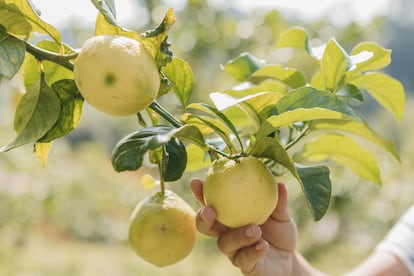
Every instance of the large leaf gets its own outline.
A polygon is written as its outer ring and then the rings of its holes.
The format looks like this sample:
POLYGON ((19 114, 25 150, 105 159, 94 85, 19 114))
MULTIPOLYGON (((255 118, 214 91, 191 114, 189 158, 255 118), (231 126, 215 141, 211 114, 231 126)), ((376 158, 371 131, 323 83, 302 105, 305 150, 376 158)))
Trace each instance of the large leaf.
POLYGON ((0 0, 0 25, 2 25, 6 28, 7 32, 20 36, 23 36, 27 39, 32 31, 47 34, 60 45, 61 41, 61 36, 59 32, 56 28, 40 19, 38 12, 30 2, 25 0, 0 0))
POLYGON ((330 159, 350 169, 359 176, 363 178, 377 183, 381 183, 380 172, 374 155, 367 150, 351 138, 343 135, 331 133, 333 134, 326 134, 319 137, 315 140, 310 141, 304 145, 301 151, 295 154, 294 159, 300 162, 321 162, 330 159))
POLYGON ((385 150, 389 152, 394 158, 400 161, 398 150, 393 142, 383 137, 368 126, 365 122, 361 121, 347 120, 320 120, 312 123, 311 125, 311 129, 316 130, 337 131, 349 133, 362 137, 380 146, 385 150))
POLYGON ((314 220, 318 220, 325 214, 329 204, 331 193, 331 188, 328 169, 324 167, 304 168, 297 168, 289 154, 286 151, 274 138, 266 137, 252 147, 251 155, 260 158, 265 158, 273 160, 287 168, 298 181, 305 194, 307 204, 311 211, 314 220))
POLYGON ((190 66, 187 62, 182 59, 174 57, 171 62, 162 68, 162 71, 169 81, 173 91, 179 100, 182 106, 185 108, 189 101, 193 91, 194 81, 193 74, 190 66))
POLYGON ((306 51, 310 54, 312 54, 312 50, 310 46, 308 37, 307 32, 302 28, 298 27, 294 27, 282 32, 279 36, 279 37, 278 41, 276 45, 277 48, 294 48, 301 49, 306 51))
POLYGON ((288 68, 278 65, 266 65, 251 74, 251 79, 262 78, 270 78, 278 80, 284 83, 293 89, 301 87, 306 85, 306 81, 300 71, 294 68, 288 68))
POLYGON ((39 141, 45 143, 69 134, 72 130, 76 128, 81 118, 83 102, 83 99, 78 90, 74 80, 60 80, 52 85, 51 87, 59 97, 61 108, 60 114, 56 123, 39 141))
POLYGON ((186 146, 188 162, 186 169, 187 172, 196 172, 206 168, 211 164, 211 160, 209 154, 205 151, 203 150, 199 147, 193 144, 189 144, 186 146))
MULTIPOLYGON (((111 18, 110 16, 106 16, 101 12, 100 12, 97 17, 95 24, 95 35, 118 35, 128 37, 142 42, 142 38, 140 36, 137 32, 126 29, 118 25, 115 21, 115 17, 111 18)), ((110 14, 109 12, 106 14, 110 14)))
POLYGON ((54 91, 47 85, 43 78, 40 79, 42 80, 23 96, 19 103, 16 111, 14 125, 17 135, 15 139, 8 145, 1 148, 1 151, 6 151, 30 143, 34 143, 48 132, 54 125, 58 119, 60 112, 60 102, 58 97, 54 91))
POLYGON ((162 156, 162 176, 165 181, 175 181, 180 179, 186 167, 187 161, 187 156, 186 149, 184 145, 180 140, 176 138, 172 138, 168 143, 163 146, 162 156))
POLYGON ((25 46, 24 42, 23 42, 18 39, 7 34, 4 28, 0 24, 0 65, 1 63, 0 70, 0 80, 2 77, 6 77, 10 79, 17 73, 21 66, 24 60, 25 54, 25 46))
POLYGON ((355 56, 365 52, 370 54, 370 58, 367 59, 361 62, 356 63, 355 68, 348 73, 348 79, 350 79, 357 74, 362 72, 369 71, 378 70, 383 68, 387 66, 391 61, 391 50, 383 48, 377 44, 373 42, 362 42, 354 47, 352 50, 351 55, 355 56))
MULTIPOLYGON (((167 153, 174 155, 171 158, 172 163, 167 165, 168 172, 173 170, 172 166, 178 170, 178 174, 182 173, 183 167, 184 169, 187 157, 183 155, 185 151, 182 148, 181 142, 169 142, 183 129, 169 126, 159 125, 141 129, 126 136, 117 143, 112 153, 112 164, 115 170, 118 172, 129 170, 136 170, 142 166, 144 155, 150 150, 154 150, 170 143, 169 148, 167 148, 167 153)), ((175 178, 172 175, 171 178, 175 178)))
POLYGON ((297 171, 293 160, 291 157, 281 144, 274 138, 269 137, 265 137, 256 143, 252 148, 249 154, 256 157, 261 158, 267 158, 273 160, 287 168, 298 181, 301 182, 300 176, 297 171))
POLYGON ((311 210, 312 217, 316 221, 320 220, 326 212, 329 206, 331 195, 332 190, 331 181, 329 176, 330 172, 328 168, 324 166, 317 166, 313 167, 297 167, 297 171, 302 181, 302 189, 305 195, 309 209, 311 210))
POLYGON ((339 44, 335 39, 331 39, 327 44, 321 60, 321 71, 325 81, 325 85, 328 89, 332 91, 336 91, 340 83, 344 77, 347 70, 351 65, 350 59, 345 51, 339 44))
POLYGON ((348 120, 351 118, 343 113, 327 109, 319 108, 310 108, 306 109, 302 108, 298 108, 290 111, 285 112, 279 115, 274 115, 270 117, 262 124, 257 132, 256 137, 258 140, 262 139, 270 134, 276 130, 282 127, 290 125, 296 122, 300 122, 318 120, 325 119, 348 120))
POLYGON ((223 70, 228 73, 234 78, 238 81, 242 81, 246 80, 249 76, 260 68, 264 65, 264 61, 261 60, 249 53, 241 53, 238 57, 234 59, 229 61, 228 63, 223 66, 223 70))
POLYGON ((196 126, 189 124, 187 124, 175 130, 174 136, 183 141, 191 143, 198 146, 200 148, 204 151, 208 151, 208 147, 206 144, 204 140, 203 134, 200 131, 196 126))
POLYGON ((299 108, 303 108, 307 109, 312 108, 321 108, 339 112, 354 118, 359 120, 359 118, 349 106, 342 100, 330 92, 318 90, 314 88, 310 87, 303 87, 293 90, 278 100, 273 109, 272 114, 277 115, 287 111, 293 110, 299 108))
POLYGON ((397 80, 390 76, 380 72, 373 73, 369 73, 361 75, 351 80, 351 83, 359 88, 367 91, 398 120, 401 121, 404 112, 405 104, 405 93, 403 85, 397 80))

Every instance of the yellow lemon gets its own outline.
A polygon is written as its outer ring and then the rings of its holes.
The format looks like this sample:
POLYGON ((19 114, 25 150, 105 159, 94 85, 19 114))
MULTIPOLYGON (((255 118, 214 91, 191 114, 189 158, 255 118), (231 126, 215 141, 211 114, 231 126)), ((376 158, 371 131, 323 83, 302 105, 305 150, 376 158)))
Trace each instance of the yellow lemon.
POLYGON ((271 214, 277 203, 277 189, 276 182, 273 176, 266 166, 257 158, 250 156, 241 158, 234 160, 224 158, 216 160, 211 164, 205 181, 203 185, 203 193, 206 204, 214 208, 217 213, 217 220, 221 223, 229 227, 239 227, 250 224, 263 224, 271 214))
POLYGON ((158 192, 149 196, 139 203, 133 212, 130 223, 129 232, 129 241, 136 254, 148 262, 160 267, 173 264, 181 260, 191 252, 195 244, 196 239, 195 212, 187 203, 172 191, 166 190, 164 194, 158 192))
POLYGON ((156 98, 159 90, 160 80, 158 69, 154 60, 142 44, 137 41, 127 37, 110 35, 99 35, 89 39, 84 43, 78 56, 74 63, 74 78, 81 94, 88 103, 97 109, 108 114, 115 116, 126 116, 135 114, 141 111, 150 105, 156 98))

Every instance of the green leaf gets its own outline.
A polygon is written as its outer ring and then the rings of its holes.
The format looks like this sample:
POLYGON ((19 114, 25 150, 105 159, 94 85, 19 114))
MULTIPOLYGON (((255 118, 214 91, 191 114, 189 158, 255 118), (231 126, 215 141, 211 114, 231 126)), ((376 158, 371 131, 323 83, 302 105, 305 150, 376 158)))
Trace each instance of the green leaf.
POLYGON ((80 120, 82 112, 83 99, 78 90, 74 80, 61 80, 54 83, 51 87, 59 97, 61 107, 60 114, 56 123, 39 141, 43 143, 48 142, 69 134, 72 130, 76 128, 80 120))
POLYGON ((228 73, 234 78, 238 81, 242 81, 246 80, 249 76, 260 68, 264 65, 264 61, 261 60, 249 53, 241 53, 238 57, 234 59, 229 61, 228 63, 223 66, 223 70, 228 73))
POLYGON ((101 14, 105 17, 106 21, 113 25, 117 25, 116 22, 116 12, 115 7, 114 0, 91 0, 95 7, 99 10, 100 14, 101 14))
MULTIPOLYGON (((233 134, 236 138, 239 143, 242 151, 243 149, 243 145, 239 136, 238 130, 237 130, 232 122, 221 112, 216 108, 207 104, 203 103, 193 103, 187 107, 191 109, 196 109, 206 113, 210 115, 215 116, 220 119, 222 123, 218 123, 215 119, 215 123, 210 120, 214 118, 209 118, 204 116, 199 118, 203 121, 207 123, 211 127, 211 121, 215 125, 213 129, 219 131, 219 135, 224 139, 227 145, 226 141, 230 141, 230 133, 223 129, 229 129, 233 134)), ((233 145, 228 148, 233 148, 233 145)))
POLYGON ((1 148, 1 151, 6 151, 29 143, 33 143, 42 137, 45 133, 51 129, 58 119, 60 111, 60 102, 58 97, 50 87, 49 88, 43 78, 41 78, 41 82, 34 86, 33 89, 24 94, 18 105, 15 116, 14 127, 17 134, 16 138, 9 144, 1 148))
POLYGON ((359 118, 349 106, 344 101, 340 99, 335 95, 329 92, 325 91, 318 90, 312 87, 303 87, 293 90, 281 98, 275 105, 271 113, 277 115, 287 111, 293 110, 299 108, 303 108, 307 109, 312 108, 321 108, 339 112, 359 120, 359 118))
POLYGON ((267 158, 273 160, 278 163, 282 165, 289 170, 296 179, 301 183, 301 179, 297 171, 293 160, 291 157, 281 144, 274 138, 269 137, 265 137, 262 139, 257 141, 253 146, 250 152, 250 155, 260 158, 267 158))
POLYGON ((330 133, 332 134, 325 134, 319 137, 315 140, 309 142, 304 145, 301 151, 295 154, 294 159, 299 162, 321 162, 330 159, 350 169, 359 176, 363 178, 377 183, 381 183, 380 172, 375 157, 367 150, 351 138, 343 135, 330 133))
POLYGON ((265 158, 273 160, 287 168, 298 181, 305 195, 308 207, 309 207, 314 220, 319 220, 325 214, 328 207, 331 195, 331 185, 329 177, 329 170, 325 167, 314 167, 308 168, 300 167, 296 167, 293 160, 284 148, 280 145, 276 139, 269 137, 265 137, 265 138, 257 142, 253 147, 250 155, 260 158, 265 158))
POLYGON ((0 0, 0 25, 2 25, 6 28, 7 32, 20 36, 24 36, 27 39, 32 31, 47 34, 54 40, 59 44, 61 43, 61 36, 59 32, 56 28, 40 19, 38 12, 30 2, 25 0, 0 0))
POLYGON ((391 154, 396 160, 400 161, 398 150, 393 142, 383 137, 370 128, 366 123, 362 121, 344 120, 319 120, 321 121, 316 121, 311 124, 311 130, 333 131, 337 131, 349 133, 359 136, 368 140, 380 146, 385 150, 391 154))
POLYGON ((158 67, 164 66, 171 61, 173 55, 169 47, 170 45, 167 40, 168 36, 168 32, 171 27, 175 23, 176 19, 173 9, 170 8, 166 13, 162 22, 158 26, 153 29, 141 34, 144 39, 141 42, 145 45, 147 49, 152 55, 155 59, 158 67))
POLYGON ((327 44, 321 60, 321 71, 324 78, 325 84, 328 89, 332 91, 336 91, 340 83, 343 79, 347 70, 351 67, 350 59, 345 51, 339 44, 335 39, 331 39, 327 44))
POLYGON ((194 125, 198 127, 205 135, 213 133, 217 134, 223 141, 227 146, 231 152, 235 152, 235 148, 231 140, 230 136, 230 132, 227 126, 223 122, 223 121, 217 118, 213 118, 209 116, 206 116, 188 113, 183 116, 182 120, 183 120, 188 124, 194 125))
MULTIPOLYGON (((126 136, 118 142, 113 151, 111 160, 115 171, 119 172, 129 170, 136 170, 142 166, 144 155, 150 150, 154 150, 160 147, 167 145, 176 134, 180 132, 180 128, 175 128, 171 126, 157 125, 141 129, 126 136)), ((182 150, 175 148, 178 145, 181 149, 181 144, 178 142, 171 142, 170 147, 171 145, 170 152, 167 148, 167 153, 169 152, 174 155, 171 160, 176 160, 177 156, 182 156, 182 150)), ((177 164, 177 169, 182 170, 182 163, 177 164)), ((173 163, 168 165, 173 167, 173 163)), ((167 169, 171 171, 171 168, 167 169)))
POLYGON ((319 108, 310 108, 306 109, 302 108, 297 109, 285 112, 279 115, 274 115, 270 117, 262 124, 257 132, 256 137, 259 141, 260 140, 282 127, 290 125, 296 122, 309 121, 325 119, 346 120, 352 119, 343 113, 327 109, 319 108))
POLYGON ((401 121, 404 112, 405 102, 405 93, 403 85, 399 81, 395 79, 390 76, 380 72, 376 72, 374 73, 369 73, 361 75, 353 79, 351 83, 361 89, 365 90, 371 94, 374 99, 375 99, 393 115, 399 121, 401 121))
POLYGON ((270 78, 278 80, 284 83, 290 87, 294 89, 294 88, 298 88, 306 85, 306 81, 300 71, 294 68, 289 68, 283 67, 279 65, 266 65, 252 73, 251 77, 254 81, 257 78, 270 78))
POLYGON ((203 150, 206 151, 208 150, 208 146, 206 144, 204 140, 203 134, 200 131, 196 126, 189 124, 187 124, 175 130, 174 137, 176 137, 180 139, 180 140, 188 142, 198 146, 199 147, 203 150))
POLYGON ((95 24, 95 35, 118 35, 127 37, 131 38, 140 42, 143 40, 137 32, 126 29, 120 26, 115 22, 115 18, 114 17, 112 21, 109 21, 107 17, 103 14, 100 12, 97 17, 95 24))
POLYGON ((279 37, 278 41, 276 45, 277 48, 294 48, 301 49, 306 51, 310 54, 312 55, 312 50, 310 46, 308 36, 306 30, 302 28, 298 27, 293 27, 281 33, 279 37))
POLYGON ((163 179, 166 181, 175 181, 180 179, 186 167, 187 161, 187 156, 186 149, 184 145, 180 140, 176 138, 172 138, 163 148, 162 162, 163 164, 162 169, 163 179))
POLYGON ((169 81, 174 92, 183 107, 185 108, 189 101, 193 91, 194 81, 193 74, 190 66, 187 62, 182 59, 174 57, 171 62, 162 68, 162 71, 169 81))
POLYGON ((330 172, 328 168, 324 166, 316 166, 314 167, 297 167, 298 173, 302 181, 302 189, 305 195, 306 200, 308 206, 311 211, 312 216, 315 221, 320 220, 324 215, 328 209, 331 197, 332 189, 330 178, 329 176, 330 172))
MULTIPOLYGON (((46 83, 51 84, 62 79, 73 79, 73 72, 70 70, 56 63, 49 61, 45 60, 41 62, 43 67, 46 83)), ((39 81, 40 75, 40 69, 39 62, 31 55, 26 55, 24 66, 24 83, 27 90, 28 90, 39 81)), ((71 54, 75 51, 68 46, 64 44, 58 45, 53 41, 47 40, 43 40, 36 45, 40 48, 50 52, 59 53, 63 50, 64 54, 71 54)))
POLYGON ((370 54, 368 58, 360 62, 353 62, 356 64, 355 68, 348 73, 348 79, 352 79, 352 77, 359 73, 369 71, 378 70, 383 68, 387 66, 391 61, 391 50, 383 48, 377 44, 373 42, 362 42, 354 47, 352 51, 351 50, 351 55, 355 56, 360 55, 363 53, 370 54))
POLYGON ((0 67, 0 78, 5 77, 11 79, 18 71, 23 63, 25 55, 25 46, 24 42, 18 39, 7 34, 6 30, 0 25, 0 62, 1 66, 0 67))
POLYGON ((347 83, 336 92, 336 95, 342 97, 344 97, 350 99, 355 99, 362 102, 364 101, 364 96, 360 89, 357 87, 349 83, 347 83))
POLYGON ((168 41, 167 43, 168 31, 175 22, 176 18, 172 9, 169 9, 166 14, 162 22, 153 30, 148 31, 140 35, 119 25, 115 20, 115 18, 107 17, 100 12, 96 20, 95 31, 95 35, 105 35, 105 34, 125 36, 136 40, 144 45, 147 50, 154 59, 160 68, 172 60, 172 52, 170 51, 168 41))
POLYGON ((211 161, 207 152, 203 150, 199 147, 193 144, 190 144, 186 146, 188 162, 187 163, 186 171, 189 172, 194 172, 199 171, 208 167, 211 163, 211 161))

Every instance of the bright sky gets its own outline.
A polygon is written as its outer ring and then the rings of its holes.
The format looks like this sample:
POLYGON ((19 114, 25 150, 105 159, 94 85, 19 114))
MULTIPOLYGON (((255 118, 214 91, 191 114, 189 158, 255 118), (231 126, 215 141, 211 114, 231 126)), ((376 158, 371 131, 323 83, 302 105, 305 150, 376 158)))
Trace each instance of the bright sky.
MULTIPOLYGON (((391 7, 392 0, 272 0, 233 0, 232 2, 234 7, 250 10, 255 7, 261 7, 276 8, 289 14, 302 17, 305 19, 311 19, 323 16, 326 16, 337 23, 345 23, 352 19, 357 20, 363 23, 368 21, 374 16, 387 14, 391 7)), ((96 16, 96 9, 89 0, 72 0, 68 1, 56 0, 32 0, 36 7, 42 11, 42 18, 46 21, 53 24, 61 22, 75 14, 81 20, 93 22, 96 16)), ((117 14, 126 21, 136 14, 131 7, 134 7, 129 0, 115 0, 116 4, 117 14)), ((187 0, 166 0, 168 7, 172 7, 178 10, 187 0)), ((223 0, 208 0, 212 5, 217 4, 223 5, 223 0)))

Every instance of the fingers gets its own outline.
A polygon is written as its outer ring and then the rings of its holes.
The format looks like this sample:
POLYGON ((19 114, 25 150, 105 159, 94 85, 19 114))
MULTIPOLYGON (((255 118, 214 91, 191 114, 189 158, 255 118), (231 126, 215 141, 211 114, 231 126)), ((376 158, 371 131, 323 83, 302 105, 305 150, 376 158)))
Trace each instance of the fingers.
POLYGON ((235 256, 238 250, 244 247, 250 246, 258 242, 261 238, 262 232, 260 228, 256 225, 249 225, 244 227, 233 229, 227 231, 222 233, 219 237, 217 241, 217 245, 220 251, 231 259, 235 256))
POLYGON ((199 232, 209 236, 217 237, 218 236, 223 232, 227 230, 227 229, 228 228, 216 221, 216 214, 214 210, 214 209, 209 206, 203 206, 198 212, 196 216, 196 225, 197 229, 199 232))
POLYGON ((190 186, 194 197, 201 203, 199 204, 205 205, 205 203, 203 197, 202 186, 203 182, 199 179, 192 179, 190 182, 190 186))
POLYGON ((236 229, 232 229, 221 234, 217 243, 219 250, 229 258, 235 266, 239 267, 242 272, 247 275, 255 270, 258 260, 265 255, 269 247, 268 242, 262 239, 262 232, 260 227, 256 225, 251 225, 236 229))
POLYGON ((255 244, 251 246, 242 249, 238 251, 238 252, 234 258, 233 263, 234 265, 240 268, 244 275, 256 275, 255 271, 256 272, 262 268, 258 267, 264 262, 258 262, 267 252, 269 248, 269 243, 262 239, 255 244))
POLYGON ((279 222, 283 222, 290 221, 291 219, 288 206, 288 193, 286 185, 283 183, 278 183, 278 200, 277 205, 271 216, 273 219, 279 222))

